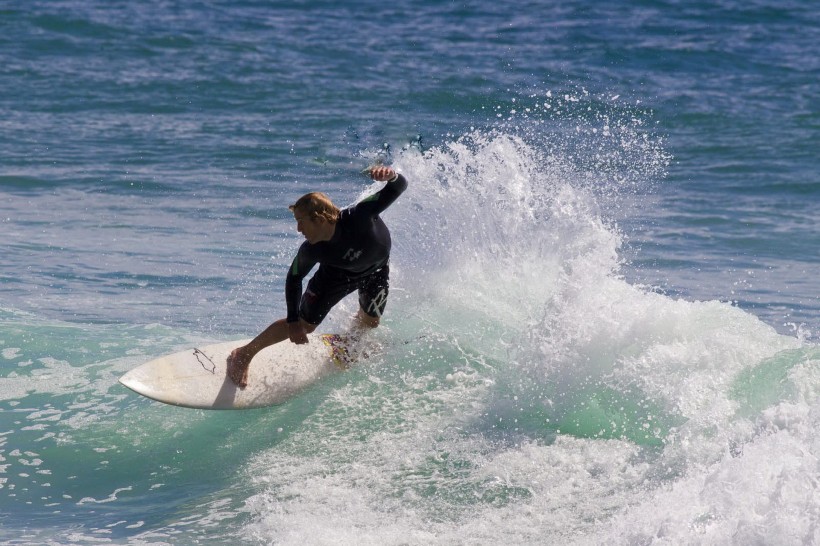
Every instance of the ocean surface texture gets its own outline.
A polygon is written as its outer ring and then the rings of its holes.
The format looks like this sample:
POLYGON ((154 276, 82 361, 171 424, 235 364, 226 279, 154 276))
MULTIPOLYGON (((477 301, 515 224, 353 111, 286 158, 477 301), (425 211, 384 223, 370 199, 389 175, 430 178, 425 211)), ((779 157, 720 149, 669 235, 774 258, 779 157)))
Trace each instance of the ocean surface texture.
MULTIPOLYGON (((815 0, 450 1, 76 0, 0 1, 0 544, 542 545, 820 544, 820 11, 815 0), (393 165, 409 179, 408 191, 383 215, 392 232, 391 293, 382 327, 370 335, 378 355, 275 408, 238 412, 186 410, 153 402, 122 387, 117 378, 144 361, 189 347, 253 336, 285 313, 284 276, 302 239, 286 206, 307 191, 321 190, 345 206, 380 188, 360 172, 379 160, 393 165)), ((319 331, 345 332, 358 306, 352 296, 333 311, 319 331)))

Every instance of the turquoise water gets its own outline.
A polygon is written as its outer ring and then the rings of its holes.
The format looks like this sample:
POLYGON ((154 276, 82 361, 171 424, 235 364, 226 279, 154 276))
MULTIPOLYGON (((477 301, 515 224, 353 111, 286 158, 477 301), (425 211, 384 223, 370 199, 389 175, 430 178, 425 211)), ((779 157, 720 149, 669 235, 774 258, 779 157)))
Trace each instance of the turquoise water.
MULTIPOLYGON (((820 542, 818 473, 820 282, 820 159, 820 16, 811 1, 686 3, 647 1, 605 6, 592 2, 453 3, 195 2, 114 2, 65 0, 0 5, 0 237, 0 541, 9 544, 601 544, 803 544, 820 542), (188 346, 251 336, 284 313, 283 278, 300 240, 286 206, 302 193, 319 189, 346 205, 374 188, 359 170, 378 159, 388 160, 407 176, 411 187, 384 216, 393 233, 392 290, 384 327, 373 335, 385 353, 279 407, 245 412, 197 412, 153 403, 119 386, 118 376, 147 360, 188 346)), ((322 330, 343 331, 356 308, 352 298, 331 313, 322 330)))

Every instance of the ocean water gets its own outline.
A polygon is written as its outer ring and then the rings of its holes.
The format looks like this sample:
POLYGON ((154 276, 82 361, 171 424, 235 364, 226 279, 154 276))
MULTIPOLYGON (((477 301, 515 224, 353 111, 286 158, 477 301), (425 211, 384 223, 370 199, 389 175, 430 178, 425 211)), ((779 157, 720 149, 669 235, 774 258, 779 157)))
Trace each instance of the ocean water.
MULTIPOLYGON (((820 13, 809 0, 569 2, 338 2, 33 0, 0 3, 0 536, 2 544, 820 544, 820 227, 820 13), (384 353, 321 383, 281 407, 241 412, 191 411, 151 402, 118 385, 117 377, 146 360, 193 345, 252 336, 284 313, 283 276, 301 240, 286 206, 305 191, 324 190, 343 206, 376 189, 359 171, 379 159, 404 172, 410 188, 384 215, 394 238, 391 295, 383 326, 372 334, 384 353)), ((357 304, 349 298, 330 314, 321 331, 344 331, 357 304)))

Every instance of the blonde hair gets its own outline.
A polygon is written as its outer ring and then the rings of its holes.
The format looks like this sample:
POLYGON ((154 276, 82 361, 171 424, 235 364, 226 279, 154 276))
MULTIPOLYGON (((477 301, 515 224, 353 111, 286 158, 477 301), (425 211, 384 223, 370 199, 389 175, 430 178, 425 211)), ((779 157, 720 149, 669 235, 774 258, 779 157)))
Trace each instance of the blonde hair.
POLYGON ((331 200, 326 194, 319 192, 312 192, 302 196, 293 204, 288 207, 293 213, 298 210, 306 214, 312 219, 323 218, 330 224, 335 224, 338 220, 340 214, 340 210, 331 200))

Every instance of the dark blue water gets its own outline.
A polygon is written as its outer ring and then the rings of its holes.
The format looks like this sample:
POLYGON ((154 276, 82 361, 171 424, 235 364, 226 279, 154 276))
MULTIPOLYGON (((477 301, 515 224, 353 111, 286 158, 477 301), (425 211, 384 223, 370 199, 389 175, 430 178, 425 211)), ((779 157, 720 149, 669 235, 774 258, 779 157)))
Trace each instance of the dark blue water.
MULTIPOLYGON (((812 2, 724 2, 636 2, 606 6, 591 2, 456 3, 200 2, 39 1, 0 5, 0 530, 4 543, 271 543, 286 544, 637 543, 804 544, 820 541, 817 485, 820 298, 820 86, 820 14, 812 2), (391 301, 378 339, 390 348, 385 355, 271 410, 229 413, 182 410, 150 402, 119 386, 117 377, 146 360, 190 345, 250 336, 284 313, 283 278, 300 240, 286 206, 306 191, 324 190, 343 206, 374 189, 359 171, 377 159, 390 162, 410 179, 410 190, 384 215, 394 238, 391 301)), ((352 299, 333 312, 322 329, 343 330, 356 308, 352 299)))

